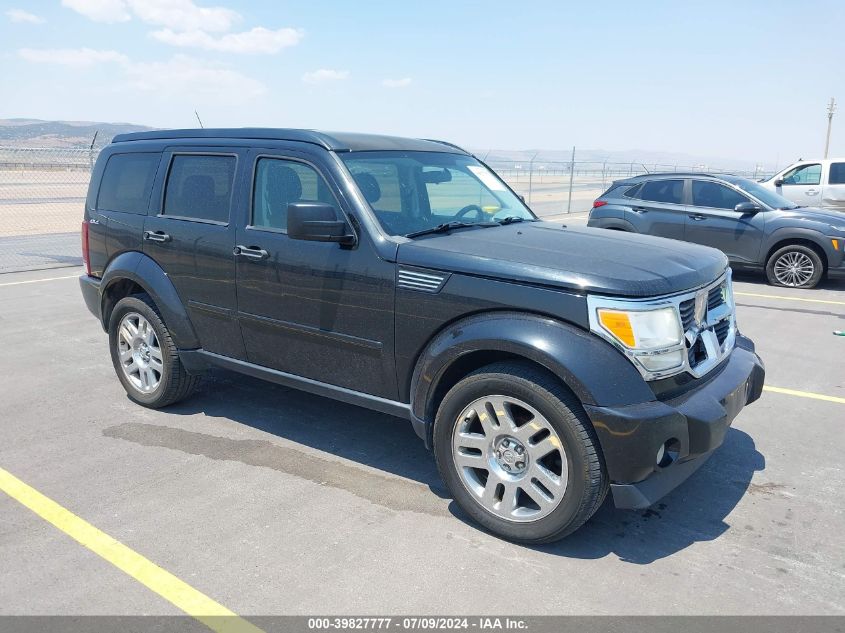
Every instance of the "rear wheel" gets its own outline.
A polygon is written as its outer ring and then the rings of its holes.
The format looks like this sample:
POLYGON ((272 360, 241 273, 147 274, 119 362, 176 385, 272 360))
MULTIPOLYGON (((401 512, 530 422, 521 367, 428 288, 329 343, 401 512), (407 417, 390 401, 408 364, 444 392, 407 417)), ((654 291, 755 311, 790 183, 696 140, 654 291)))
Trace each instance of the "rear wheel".
POLYGON ((178 351, 170 336, 169 332, 151 299, 146 295, 137 295, 121 299, 114 308, 109 321, 109 337, 112 361, 116 372, 130 399, 141 405, 153 408, 163 407, 188 397, 196 387, 200 377, 190 375, 186 372, 179 358, 178 351))
POLYGON ((492 364, 469 375, 449 391, 438 410, 434 428, 434 449, 439 471, 457 502, 475 520, 493 533, 513 541, 536 544, 557 540, 576 530, 597 510, 606 495, 608 483, 596 436, 578 400, 552 376, 530 365, 509 362, 492 364))
POLYGON ((812 249, 806 246, 796 244, 786 246, 778 250, 770 257, 766 267, 767 280, 773 285, 786 287, 807 288, 813 288, 819 283, 824 271, 823 263, 820 256, 812 249))

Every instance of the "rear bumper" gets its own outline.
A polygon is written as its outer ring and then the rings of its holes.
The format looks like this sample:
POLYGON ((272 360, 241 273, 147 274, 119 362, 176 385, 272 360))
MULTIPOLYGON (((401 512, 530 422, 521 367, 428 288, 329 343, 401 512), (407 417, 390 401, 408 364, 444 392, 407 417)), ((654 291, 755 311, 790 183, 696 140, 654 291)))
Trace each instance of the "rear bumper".
POLYGON ((727 362, 713 376, 702 379, 703 384, 671 400, 650 402, 620 407, 585 406, 597 432, 605 459, 615 505, 620 508, 644 508, 652 505, 691 475, 720 446, 729 427, 742 408, 760 398, 765 376, 764 365, 754 351, 753 342, 739 335, 736 346, 727 362), (669 441, 675 449, 674 460, 666 467, 658 467, 656 459, 659 449, 669 441))
POLYGON ((95 315, 102 324, 100 285, 101 287, 101 279, 85 275, 83 275, 78 278, 85 303, 91 313, 95 315))

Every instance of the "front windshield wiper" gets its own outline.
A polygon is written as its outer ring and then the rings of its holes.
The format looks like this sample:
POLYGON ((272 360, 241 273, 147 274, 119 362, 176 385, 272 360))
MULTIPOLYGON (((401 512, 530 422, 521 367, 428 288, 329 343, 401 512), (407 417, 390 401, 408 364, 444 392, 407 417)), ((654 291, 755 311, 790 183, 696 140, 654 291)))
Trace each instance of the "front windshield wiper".
POLYGON ((406 234, 405 237, 412 238, 430 234, 443 233, 448 232, 454 229, 470 227, 491 227, 500 226, 499 222, 477 222, 471 223, 460 221, 449 221, 451 222, 442 223, 430 228, 417 231, 406 234))
POLYGON ((518 216, 509 216, 495 221, 500 225, 506 225, 514 223, 532 221, 532 222, 536 220, 533 218, 525 218, 518 216))

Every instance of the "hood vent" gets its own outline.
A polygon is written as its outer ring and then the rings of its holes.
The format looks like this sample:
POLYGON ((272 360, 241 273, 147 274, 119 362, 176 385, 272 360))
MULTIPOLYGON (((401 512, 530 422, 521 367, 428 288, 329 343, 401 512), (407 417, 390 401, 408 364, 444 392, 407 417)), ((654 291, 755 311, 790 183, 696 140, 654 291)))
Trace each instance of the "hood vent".
POLYGON ((397 288, 408 290, 412 290, 429 293, 436 293, 440 291, 448 278, 448 274, 429 271, 425 271, 406 268, 400 268, 398 272, 397 283, 397 288))

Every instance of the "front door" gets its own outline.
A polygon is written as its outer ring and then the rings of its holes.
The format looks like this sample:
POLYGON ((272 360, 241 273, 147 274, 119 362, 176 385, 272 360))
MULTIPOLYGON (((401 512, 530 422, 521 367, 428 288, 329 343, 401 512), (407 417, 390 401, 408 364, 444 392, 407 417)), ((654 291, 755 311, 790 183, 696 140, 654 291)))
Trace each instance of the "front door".
POLYGON ((393 358, 394 344, 393 312, 395 264, 379 259, 367 235, 359 233, 356 246, 289 239, 287 232, 287 205, 299 201, 320 201, 334 205, 340 218, 346 216, 345 202, 327 165, 319 165, 295 151, 255 151, 250 154, 251 192, 247 195, 249 211, 236 229, 236 243, 240 254, 236 258, 239 318, 249 362, 294 375, 395 400, 397 391, 393 358))
POLYGON ((236 312, 235 264, 233 255, 237 193, 237 169, 246 157, 246 150, 227 148, 193 148, 171 148, 164 153, 162 166, 165 175, 153 196, 158 208, 145 219, 143 249, 169 276, 188 312, 203 349, 243 360, 245 354, 236 312))
POLYGON ((692 204, 688 210, 685 232, 685 240, 719 249, 725 253, 732 262, 743 263, 753 263, 757 261, 762 242, 766 212, 742 213, 735 211, 736 204, 753 201, 734 189, 713 181, 692 180, 691 187, 692 204))
POLYGON ((822 165, 818 163, 809 163, 800 165, 789 170, 781 177, 782 185, 776 189, 781 195, 801 206, 821 206, 823 187, 821 179, 822 175, 822 165))

